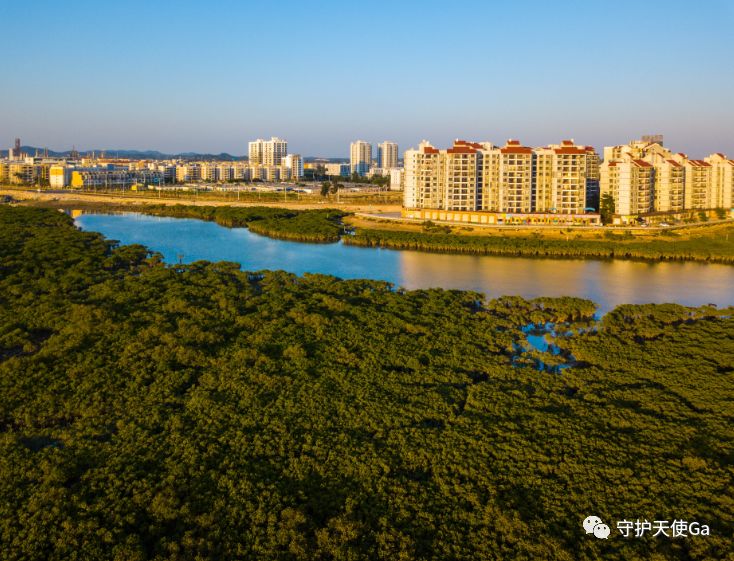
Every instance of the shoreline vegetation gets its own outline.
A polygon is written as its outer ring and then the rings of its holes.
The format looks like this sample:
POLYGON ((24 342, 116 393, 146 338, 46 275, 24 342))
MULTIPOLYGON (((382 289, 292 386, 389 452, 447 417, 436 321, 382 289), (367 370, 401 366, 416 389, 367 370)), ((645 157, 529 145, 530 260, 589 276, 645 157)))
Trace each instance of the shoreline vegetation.
MULTIPOLYGON (((606 231, 603 239, 552 239, 539 236, 515 236, 507 235, 485 236, 457 235, 452 233, 381 230, 358 228, 352 236, 344 238, 344 243, 356 246, 481 255, 553 258, 596 259, 628 259, 650 261, 692 261, 725 264, 734 264, 734 243, 717 236, 702 235, 692 239, 676 240, 674 231, 650 240, 638 241, 631 235, 620 232, 606 231)), ((734 224, 729 229, 734 241, 734 224)))
POLYGON ((339 241, 344 230, 340 220, 349 213, 335 209, 297 210, 261 206, 251 207, 171 205, 149 206, 134 209, 144 214, 182 218, 192 218, 215 222, 226 227, 246 227, 254 233, 277 239, 313 243, 331 243, 339 241))
MULTIPOLYGON (((574 259, 627 259, 653 262, 668 261, 688 261, 734 265, 734 222, 703 225, 633 234, 628 230, 613 228, 585 231, 560 228, 540 231, 498 231, 479 235, 462 225, 398 223, 376 219, 356 221, 356 225, 345 223, 345 219, 353 219, 353 212, 333 208, 305 209, 282 208, 275 206, 214 206, 186 204, 108 204, 87 202, 78 206, 100 212, 137 212, 154 215, 209 220, 227 227, 247 227, 254 233, 278 239, 311 243, 333 243, 341 240, 347 245, 458 254, 574 259)), ((61 201, 51 202, 21 201, 25 205, 74 207, 61 201)))
POLYGON ((97 233, 77 230, 69 216, 52 209, 0 205, 0 542, 7 558, 35 561, 69 559, 199 559, 203 561, 347 559, 445 560, 508 559, 589 560, 668 559, 695 561, 726 558, 731 551, 731 463, 734 452, 734 309, 672 305, 620 305, 595 322, 593 302, 576 298, 484 298, 480 293, 454 290, 397 290, 386 282, 274 271, 246 272, 228 262, 164 265, 159 255, 140 245, 119 246, 97 233), (621 539, 612 521, 630 519, 676 518, 710 525, 710 536, 681 539, 621 539), (586 536, 580 523, 590 512, 609 522, 616 539, 598 540, 586 536), (530 331, 554 324, 549 352, 528 345, 530 331))

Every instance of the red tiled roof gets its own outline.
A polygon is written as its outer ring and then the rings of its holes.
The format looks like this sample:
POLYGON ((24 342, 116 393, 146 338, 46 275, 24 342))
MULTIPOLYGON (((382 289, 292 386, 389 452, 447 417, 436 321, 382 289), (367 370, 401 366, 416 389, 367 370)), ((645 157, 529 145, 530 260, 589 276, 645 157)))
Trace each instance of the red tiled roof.
POLYGON ((454 146, 466 146, 471 147, 476 149, 480 149, 482 148, 481 144, 473 142, 469 142, 464 140, 460 140, 456 139, 454 143, 454 146))
POLYGON ((447 154, 473 154, 477 152, 477 149, 473 148, 469 146, 459 146, 455 145, 455 146, 446 150, 447 154))
POLYGON ((422 149, 424 154, 438 154, 439 152, 440 151, 436 148, 432 147, 425 147, 425 145, 422 149))
POLYGON ((561 143, 564 146, 573 146, 574 144, 575 143, 571 140, 562 140, 561 143))
POLYGON ((519 140, 509 139, 504 147, 499 150, 503 154, 532 154, 532 149, 521 145, 519 140))
POLYGON ((532 154, 532 149, 528 147, 525 147, 517 145, 513 145, 507 147, 501 148, 500 151, 503 154, 532 154))
POLYGON ((667 160, 665 161, 672 165, 676 167, 682 167, 682 165, 674 160, 667 160))
POLYGON ((585 154, 586 150, 585 149, 569 146, 565 146, 561 148, 557 148, 554 150, 556 154, 585 154))
POLYGON ((645 160, 634 159, 633 162, 640 167, 654 167, 649 162, 643 161, 645 160))
POLYGON ((593 151, 591 152, 595 151, 595 148, 592 146, 585 146, 585 150, 588 151, 593 151))

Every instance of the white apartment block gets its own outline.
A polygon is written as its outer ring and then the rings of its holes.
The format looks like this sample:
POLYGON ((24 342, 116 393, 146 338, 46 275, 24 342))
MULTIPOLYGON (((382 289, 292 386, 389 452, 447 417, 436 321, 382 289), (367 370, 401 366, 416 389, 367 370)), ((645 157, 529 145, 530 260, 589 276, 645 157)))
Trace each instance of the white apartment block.
POLYGON ((440 208, 443 193, 440 159, 440 151, 425 140, 420 143, 418 149, 408 149, 404 155, 404 206, 408 208, 440 208))
POLYGON ((388 169, 398 168, 398 161, 399 157, 398 144, 390 141, 385 141, 378 145, 378 150, 377 167, 384 170, 390 170, 388 169))
POLYGON ((394 168, 390 170, 390 191, 404 191, 404 179, 405 173, 403 168, 394 168))
POLYGON ((683 154, 676 154, 674 159, 683 165, 685 170, 684 185, 684 205, 686 209, 708 209, 713 208, 714 198, 711 191, 712 177, 711 173, 712 165, 702 160, 689 159, 683 154))
POLYGON ((600 175, 600 192, 602 197, 609 194, 613 197, 615 204, 615 213, 626 216, 635 215, 651 212, 653 208, 654 169, 651 163, 626 155, 621 158, 604 161, 601 166, 600 175))
MULTIPOLYGON (((535 159, 533 199, 533 205, 534 212, 550 212, 566 214, 582 214, 586 206, 587 174, 595 168, 594 162, 598 164, 598 158, 592 147, 578 146, 571 140, 563 140, 560 145, 552 145, 545 148, 539 148, 534 150, 535 159)), ((592 180, 596 179, 596 174, 592 173, 592 180)))
POLYGON ((361 176, 366 176, 372 164, 372 145, 364 141, 358 140, 350 144, 350 169, 351 173, 356 173, 361 176))
POLYGON ((453 147, 441 152, 442 168, 439 176, 442 180, 442 188, 443 200, 440 208, 448 210, 454 210, 465 211, 481 209, 482 183, 482 145, 457 140, 453 147))
POLYGON ((498 210, 511 213, 528 213, 532 212, 533 166, 533 151, 530 147, 522 146, 518 140, 508 140, 505 146, 500 149, 499 167, 497 176, 499 180, 497 184, 489 186, 489 190, 497 190, 498 210))
POLYGON ((417 150, 407 150, 404 159, 404 205, 408 208, 428 208, 464 211, 487 211, 511 213, 532 213, 583 214, 586 204, 586 188, 589 175, 597 182, 598 171, 592 169, 598 162, 598 157, 591 147, 575 145, 574 141, 564 141, 558 145, 535 149, 522 145, 516 140, 509 140, 502 149, 489 143, 478 143, 456 140, 452 148, 440 151, 424 141, 417 150))
POLYGON ((248 148, 249 162, 252 165, 280 166, 282 160, 287 154, 287 141, 276 137, 271 137, 270 140, 259 139, 249 142, 248 148))
POLYGON ((715 153, 703 159, 711 166, 711 179, 710 196, 711 202, 714 208, 719 208, 730 209, 734 204, 734 160, 729 159, 721 153, 715 153))
POLYGON ((734 202, 734 162, 718 152, 703 159, 689 159, 687 155, 682 153, 673 153, 662 145, 660 137, 635 141, 619 146, 605 147, 604 151, 605 161, 601 168, 602 176, 603 192, 616 192, 614 186, 609 184, 609 178, 615 175, 608 172, 610 164, 638 160, 650 163, 653 169, 651 187, 644 182, 637 182, 635 186, 643 191, 637 195, 631 194, 630 201, 636 200, 643 201, 647 200, 646 192, 652 190, 651 209, 645 210, 638 204, 638 209, 633 212, 626 212, 632 208, 625 202, 615 200, 618 214, 635 214, 647 212, 679 212, 685 210, 724 208, 729 209, 734 202))
POLYGON ((282 159, 281 166, 281 179, 286 179, 296 181, 303 177, 303 160, 300 154, 289 154, 282 159))

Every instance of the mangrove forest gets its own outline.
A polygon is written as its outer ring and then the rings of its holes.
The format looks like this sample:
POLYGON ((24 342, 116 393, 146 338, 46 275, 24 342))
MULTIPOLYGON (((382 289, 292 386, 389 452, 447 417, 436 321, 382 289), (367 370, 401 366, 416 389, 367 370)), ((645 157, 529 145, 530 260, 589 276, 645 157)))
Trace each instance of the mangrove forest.
MULTIPOLYGON (((98 560, 341 560, 702 560, 730 558, 734 545, 731 522, 734 518, 734 309, 664 305, 621 306, 599 318, 593 302, 572 298, 486 298, 480 293, 433 289, 407 292, 384 282, 241 269, 229 262, 165 265, 159 255, 142 246, 120 246, 96 233, 79 231, 67 215, 56 210, 4 205, 0 208, 0 559, 13 561, 98 560), (627 519, 698 521, 711 527, 709 536, 624 538, 615 522, 627 519), (600 517, 612 530, 608 540, 587 535, 581 523, 589 514, 600 517), (529 332, 550 327, 554 353, 529 346, 529 332)), ((326 237, 341 225, 332 210, 291 216, 291 211, 252 209, 216 209, 208 219, 285 232, 308 224, 326 237)))

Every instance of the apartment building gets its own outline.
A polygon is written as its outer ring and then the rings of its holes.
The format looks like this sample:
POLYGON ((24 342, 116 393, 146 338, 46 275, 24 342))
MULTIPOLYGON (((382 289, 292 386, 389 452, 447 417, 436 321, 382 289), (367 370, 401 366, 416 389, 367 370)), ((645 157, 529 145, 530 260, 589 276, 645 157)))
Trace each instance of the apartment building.
POLYGON ((601 167, 601 194, 611 193, 615 198, 615 212, 624 215, 651 212, 678 212, 690 207, 686 201, 686 165, 689 159, 683 154, 674 154, 662 145, 662 139, 658 137, 650 137, 631 142, 627 144, 604 148, 604 163, 601 167), (634 170, 640 167, 632 162, 645 162, 652 167, 651 183, 646 182, 647 172, 639 174, 634 170), (630 183, 618 187, 608 182, 618 175, 623 182, 629 179, 630 183), (620 165, 618 174, 610 169, 611 164, 620 165), (628 189, 640 188, 639 192, 627 192, 628 189), (615 193, 621 193, 624 198, 617 199, 615 193), (620 172, 630 169, 630 174, 620 172))
POLYGON ((439 207, 448 210, 470 211, 482 209, 482 145, 475 143, 457 140, 452 147, 444 151, 440 155, 439 161, 443 168, 440 172, 439 177, 442 181, 440 193, 442 200, 439 207))
POLYGON ((358 140, 350 144, 350 170, 352 174, 356 173, 360 176, 366 176, 372 164, 372 145, 364 141, 358 140))
POLYGON ((552 145, 534 150, 534 162, 533 179, 535 187, 532 191, 532 207, 535 212, 552 212, 566 214, 582 214, 586 206, 587 174, 594 166, 589 164, 589 153, 596 155, 592 147, 578 146, 571 140, 565 140, 559 145, 552 145))
POLYGON ((708 163, 711 167, 711 180, 710 195, 711 203, 714 208, 721 208, 730 209, 734 204, 734 160, 729 159, 724 155, 720 153, 716 153, 704 158, 704 162, 708 163))
MULTIPOLYGON (((429 208, 468 211, 486 211, 512 213, 532 213, 583 214, 586 204, 586 192, 589 169, 599 160, 592 147, 578 146, 570 139, 558 145, 535 149, 525 146, 516 140, 509 140, 501 149, 489 143, 478 143, 456 140, 450 149, 438 150, 425 141, 415 150, 407 150, 404 157, 404 203, 407 208, 429 208)), ((595 169, 591 174, 594 181, 599 175, 595 169)))
POLYGON ((286 140, 274 137, 269 140, 259 139, 249 142, 248 146, 249 162, 252 165, 280 166, 282 160, 288 153, 286 140))
POLYGON ((289 154, 282 159, 281 168, 281 178, 289 180, 296 181, 303 177, 303 160, 300 154, 289 154))
POLYGON ((657 212, 678 212, 684 210, 684 192, 685 170, 683 165, 672 159, 665 159, 661 161, 654 161, 653 210, 657 212))
POLYGON ((533 186, 533 149, 522 145, 518 140, 508 140, 504 147, 500 149, 499 167, 498 204, 497 210, 512 213, 528 213, 532 212, 533 186))
POLYGON ((218 164, 211 162, 203 162, 199 164, 200 176, 200 180, 207 182, 215 182, 220 181, 220 170, 218 164))
POLYGON ((686 154, 681 153, 673 154, 673 160, 681 165, 684 169, 684 203, 683 207, 686 209, 704 209, 715 208, 711 205, 714 198, 711 192, 712 167, 709 163, 702 160, 693 159, 689 159, 686 154))
POLYGON ((443 201, 442 169, 440 151, 425 140, 419 144, 418 149, 410 149, 405 152, 404 157, 404 206, 408 208, 440 208, 443 201))
POLYGON ((586 146, 586 208, 599 210, 600 194, 600 156, 592 146, 586 146))
POLYGON ((398 144, 390 141, 384 141, 378 145, 378 151, 377 166, 379 169, 388 170, 398 168, 398 144))
POLYGON ((202 171, 200 163, 189 163, 184 165, 180 165, 176 167, 176 181, 180 183, 199 181, 202 179, 202 171))
POLYGON ((653 165, 646 161, 626 155, 621 158, 603 161, 600 171, 600 192, 602 198, 609 193, 615 201, 615 213, 625 216, 631 216, 653 211, 654 171, 653 165))
POLYGON ((10 161, 8 165, 8 173, 9 183, 14 184, 31 184, 36 182, 37 177, 36 172, 36 168, 33 163, 29 163, 24 161, 10 161))
POLYGON ((404 168, 394 168, 390 170, 390 190, 395 191, 404 191, 404 168))

